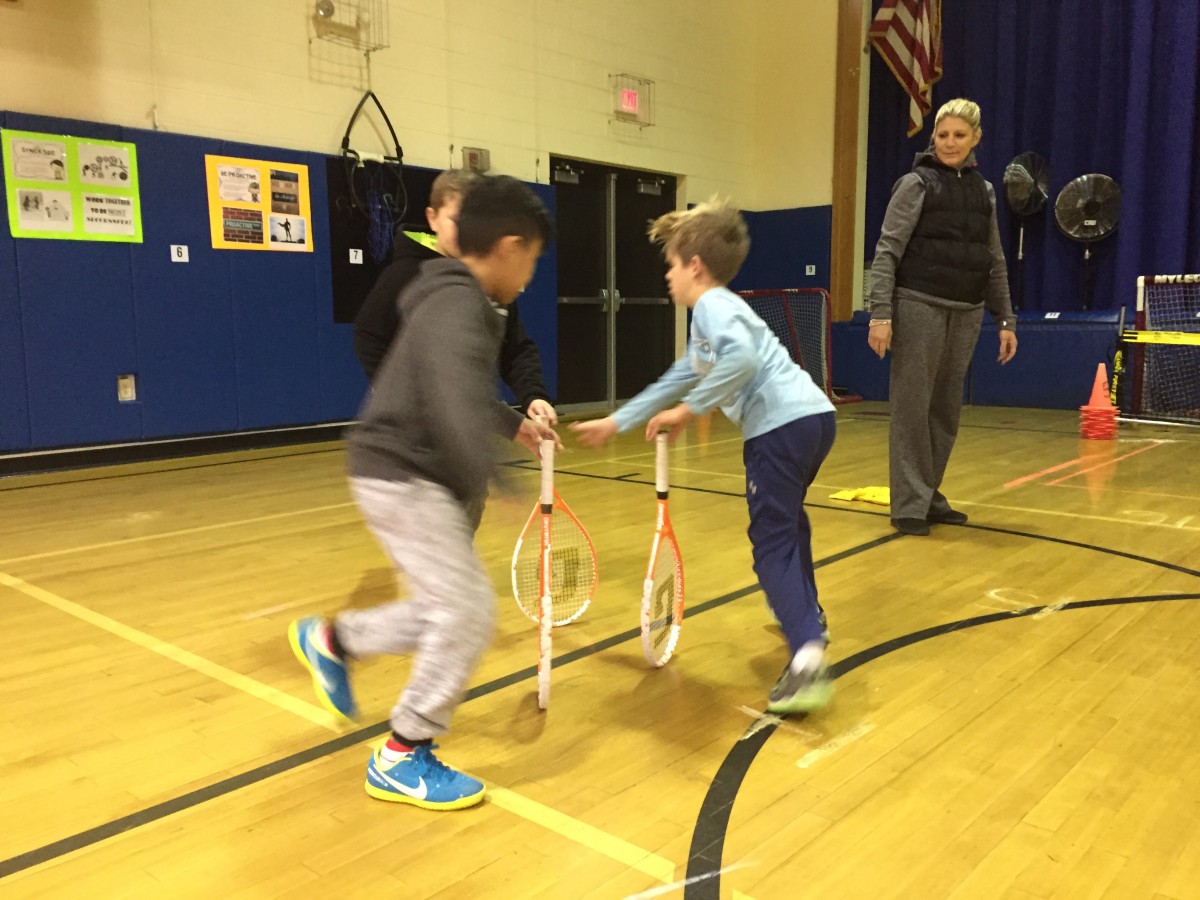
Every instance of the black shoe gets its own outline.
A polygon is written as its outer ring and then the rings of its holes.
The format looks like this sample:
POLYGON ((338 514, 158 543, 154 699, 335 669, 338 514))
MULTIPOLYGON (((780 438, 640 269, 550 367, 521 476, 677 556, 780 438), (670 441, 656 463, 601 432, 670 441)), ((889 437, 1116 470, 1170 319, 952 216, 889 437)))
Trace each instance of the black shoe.
POLYGON ((929 524, 925 519, 907 518, 891 519, 893 527, 903 534, 919 536, 925 536, 930 534, 930 529, 929 524))
POLYGON ((948 509, 939 513, 930 512, 927 516, 927 522, 937 524, 960 525, 966 524, 968 520, 967 514, 953 509, 948 509))

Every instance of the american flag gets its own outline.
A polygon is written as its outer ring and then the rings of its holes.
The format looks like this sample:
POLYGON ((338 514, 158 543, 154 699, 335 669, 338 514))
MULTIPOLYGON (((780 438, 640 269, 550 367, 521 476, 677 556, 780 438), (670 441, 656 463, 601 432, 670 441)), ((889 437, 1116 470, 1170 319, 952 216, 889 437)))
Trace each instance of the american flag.
POLYGON ((932 110, 932 85, 942 77, 941 0, 883 0, 869 30, 869 39, 910 97, 908 136, 913 136, 921 130, 924 116, 932 110))

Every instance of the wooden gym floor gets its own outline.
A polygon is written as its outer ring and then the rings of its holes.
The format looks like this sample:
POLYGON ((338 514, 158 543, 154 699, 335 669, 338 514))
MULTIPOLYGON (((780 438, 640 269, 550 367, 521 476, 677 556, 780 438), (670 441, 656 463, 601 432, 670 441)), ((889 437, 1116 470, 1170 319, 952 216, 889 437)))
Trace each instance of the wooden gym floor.
POLYGON ((1200 434, 1124 424, 1118 442, 1082 442, 1070 412, 968 408, 945 490, 972 522, 921 538, 896 535, 883 507, 829 500, 833 490, 887 484, 886 406, 866 403, 841 408, 838 441, 810 497, 819 583, 833 633, 838 693, 830 710, 804 720, 763 716, 766 693, 787 656, 751 571, 738 434, 719 417, 704 440, 693 430, 672 450, 672 514, 684 555, 689 613, 676 658, 662 671, 646 667, 637 634, 639 596, 654 514, 652 446, 629 434, 599 453, 575 448, 559 456, 558 488, 594 537, 602 570, 599 594, 581 621, 558 630, 551 710, 535 710, 535 632, 510 598, 508 558, 536 493, 536 470, 525 462, 506 468, 515 495, 493 497, 478 540, 500 594, 500 627, 440 753, 490 784, 489 801, 474 810, 438 814, 372 800, 361 789, 367 760, 409 666, 405 658, 374 659, 355 668, 362 727, 342 732, 319 707, 284 638, 292 617, 392 599, 392 574, 350 502, 338 443, 0 480, 0 754, 4 823, 0 839, 0 895, 7 897, 447 897, 1047 898, 1186 898, 1200 896, 1200 602, 1200 434))

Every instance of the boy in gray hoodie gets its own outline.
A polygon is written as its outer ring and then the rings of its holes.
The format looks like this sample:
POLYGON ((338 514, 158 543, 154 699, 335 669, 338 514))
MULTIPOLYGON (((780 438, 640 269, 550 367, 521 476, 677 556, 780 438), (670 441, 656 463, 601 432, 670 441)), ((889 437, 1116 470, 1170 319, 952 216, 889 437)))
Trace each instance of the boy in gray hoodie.
POLYGON ((456 809, 480 803, 485 791, 483 783, 444 764, 433 755, 433 739, 448 730, 450 717, 493 633, 496 595, 474 547, 474 535, 495 463, 489 431, 498 432, 535 450, 540 439, 557 439, 553 431, 513 411, 495 397, 496 366, 505 324, 488 302, 510 304, 531 280, 537 259, 551 239, 552 225, 546 208, 527 186, 509 176, 481 178, 464 199, 458 222, 460 259, 431 259, 400 297, 401 329, 379 369, 357 425, 347 436, 351 490, 371 531, 410 585, 412 597, 368 609, 345 609, 332 620, 312 616, 292 623, 288 635, 296 656, 311 673, 318 698, 336 715, 349 720, 355 713, 346 661, 384 653, 416 653, 410 678, 391 714, 392 737, 369 761, 365 789, 372 797, 434 809, 456 809))

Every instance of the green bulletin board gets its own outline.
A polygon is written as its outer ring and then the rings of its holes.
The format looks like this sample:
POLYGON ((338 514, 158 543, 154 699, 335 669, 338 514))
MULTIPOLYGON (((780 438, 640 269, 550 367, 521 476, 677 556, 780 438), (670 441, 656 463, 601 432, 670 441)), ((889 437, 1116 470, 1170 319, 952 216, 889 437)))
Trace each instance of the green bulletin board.
POLYGON ((142 229, 136 153, 136 144, 0 129, 10 229, 15 238, 29 238, 142 243, 142 229))

